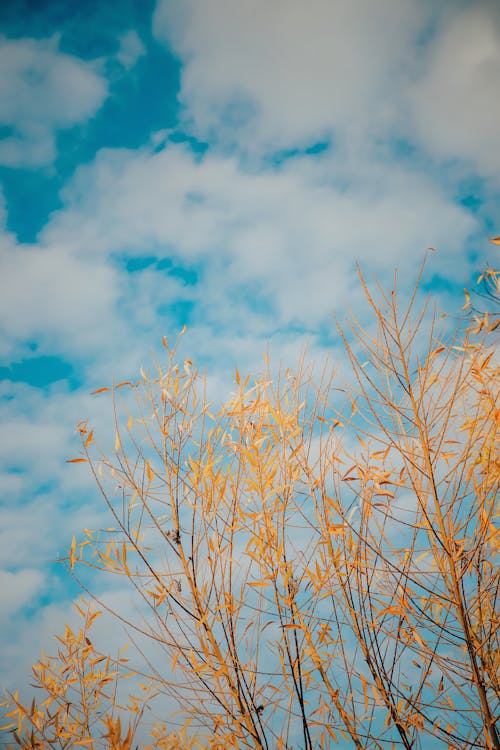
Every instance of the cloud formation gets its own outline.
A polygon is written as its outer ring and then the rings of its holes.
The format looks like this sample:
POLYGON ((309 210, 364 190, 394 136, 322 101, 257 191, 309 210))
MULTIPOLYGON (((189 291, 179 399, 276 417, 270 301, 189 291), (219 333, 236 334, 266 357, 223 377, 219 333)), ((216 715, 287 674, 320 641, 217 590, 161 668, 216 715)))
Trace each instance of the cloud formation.
POLYGON ((488 176, 498 171, 500 119, 498 81, 500 77, 500 16, 497 3, 484 2, 444 4, 438 8, 430 3, 411 0, 384 0, 375 4, 367 0, 350 2, 319 0, 304 4, 301 0, 234 4, 228 0, 209 0, 201 5, 191 0, 181 4, 168 0, 160 0, 153 20, 156 36, 172 47, 183 62, 180 96, 185 124, 199 137, 259 152, 308 145, 327 139, 343 148, 394 137, 408 140, 438 160, 459 159, 488 176))
MULTIPOLYGON (((433 242, 442 248, 435 265, 453 275, 458 271, 446 260, 449 253, 457 253, 475 224, 466 210, 450 203, 444 191, 421 173, 397 165, 371 162, 361 175, 333 153, 316 162, 305 159, 290 160, 280 168, 261 169, 257 174, 242 167, 236 159, 212 154, 199 158, 182 145, 168 144, 163 150, 147 149, 119 153, 103 151, 92 166, 82 168, 65 191, 67 206, 53 218, 40 238, 45 244, 68 248, 78 258, 84 253, 97 259, 119 253, 132 256, 153 251, 158 257, 170 257, 182 264, 203 264, 203 274, 191 295, 218 326, 231 319, 224 301, 231 302, 238 285, 256 283, 265 302, 272 306, 271 325, 285 325, 291 320, 313 327, 350 297, 354 259, 377 271, 390 266, 406 255, 415 261, 402 267, 414 274, 426 248, 433 242)), ((151 295, 149 305, 159 304, 161 299, 151 295)))
POLYGON ((0 124, 9 132, 0 141, 0 165, 12 167, 39 167, 52 163, 56 154, 55 136, 57 131, 86 121, 95 114, 107 95, 107 85, 94 64, 58 51, 58 37, 44 40, 0 38, 0 67, 2 74, 0 81, 0 124))
POLYGON ((421 76, 409 90, 410 109, 417 139, 433 156, 442 159, 453 158, 467 161, 469 167, 489 177, 494 176, 497 180, 500 163, 499 135, 500 127, 500 5, 492 3, 474 3, 447 21, 428 48, 421 76))
POLYGON ((180 102, 186 107, 186 119, 202 137, 213 137, 222 130, 222 137, 243 140, 250 148, 256 140, 261 147, 283 148, 331 137, 337 131, 366 130, 367 120, 375 131, 390 113, 394 91, 401 88, 405 66, 424 17, 423 8, 411 0, 384 0, 376 4, 362 0, 350 2, 319 0, 306 4, 299 0, 234 4, 227 0, 210 0, 202 5, 190 0, 182 5, 166 0, 158 4, 154 21, 156 35, 172 46, 183 62, 180 102))

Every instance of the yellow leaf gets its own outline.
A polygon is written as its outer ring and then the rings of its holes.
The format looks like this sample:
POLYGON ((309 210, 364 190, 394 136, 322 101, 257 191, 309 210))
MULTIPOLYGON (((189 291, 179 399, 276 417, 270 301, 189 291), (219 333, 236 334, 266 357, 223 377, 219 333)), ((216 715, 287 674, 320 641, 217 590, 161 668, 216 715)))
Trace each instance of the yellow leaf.
POLYGON ((178 661, 179 655, 178 651, 174 652, 172 660, 171 671, 174 672, 178 661))
POLYGON ((500 245, 500 236, 496 236, 498 237, 492 238, 491 237, 490 242, 497 245, 500 245))
MULTIPOLYGON (((431 353, 430 358, 431 358, 435 356, 440 353, 446 349, 446 347, 442 346, 440 346, 431 353)), ((467 297, 469 297, 469 296, 466 289, 465 291, 467 297)))
POLYGON ((87 462, 87 459, 83 458, 73 458, 75 459, 70 459, 65 462, 69 463, 76 463, 87 462))
POLYGON ((16 726, 17 726, 17 722, 15 722, 13 723, 1 726, 0 727, 0 731, 8 730, 16 726))
POLYGON ((378 705, 383 706, 384 704, 379 692, 375 686, 376 685, 371 685, 370 688, 371 686, 372 693, 375 700, 378 705))
POLYGON ((76 540, 75 536, 73 536, 70 550, 70 554, 69 558, 70 560, 70 568, 73 569, 74 567, 75 558, 76 544, 76 540))
POLYGON ((109 388, 107 387, 102 387, 91 392, 91 395, 98 394, 104 392, 109 391, 109 388))
POLYGON ((267 581, 262 581, 258 582, 248 582, 248 585, 252 587, 266 587, 270 585, 271 584, 267 581))
POLYGON ((85 447, 88 447, 91 442, 92 442, 93 436, 93 430, 91 430, 88 434, 88 435, 85 441, 85 447))
POLYGON ((413 561, 416 564, 422 561, 429 553, 430 552, 426 551, 416 557, 413 561))
POLYGON ((365 711, 368 712, 369 707, 367 691, 367 683, 365 678, 363 674, 360 674, 360 678, 362 685, 364 700, 365 711))
POLYGON ((328 526, 328 532, 332 534, 339 534, 343 532, 345 528, 344 524, 334 524, 328 526))
POLYGON ((329 725, 326 725, 326 729, 332 738, 334 742, 338 744, 338 738, 334 731, 333 730, 329 725))
POLYGON ((89 628, 90 626, 95 619, 102 614, 102 610, 98 610, 94 612, 93 612, 88 619, 88 623, 87 624, 89 628))

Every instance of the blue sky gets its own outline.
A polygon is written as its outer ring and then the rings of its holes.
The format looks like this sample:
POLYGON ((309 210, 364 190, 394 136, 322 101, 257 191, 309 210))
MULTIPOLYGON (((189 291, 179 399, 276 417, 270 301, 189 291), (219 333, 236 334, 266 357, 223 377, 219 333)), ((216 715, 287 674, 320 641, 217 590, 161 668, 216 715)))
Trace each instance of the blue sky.
POLYGON ((29 665, 69 615, 74 589, 51 561, 66 551, 74 533, 103 521, 98 495, 85 471, 65 464, 78 448, 75 424, 86 417, 107 433, 110 416, 89 392, 150 365, 164 334, 172 338, 187 323, 183 346, 198 365, 209 367, 211 391, 222 399, 235 371, 258 367, 268 343, 275 358, 292 363, 307 341, 312 357, 337 350, 333 315, 361 304, 354 264, 388 284, 397 265, 403 289, 414 281, 427 246, 434 247, 423 284, 446 310, 457 311, 462 306, 462 291, 481 269, 498 261, 488 238, 499 234, 500 162, 500 7, 495 0, 350 0, 253 0, 169 0, 3 1, 0 10, 0 411, 1 425, 0 630, 2 682, 6 688, 26 682, 29 665))

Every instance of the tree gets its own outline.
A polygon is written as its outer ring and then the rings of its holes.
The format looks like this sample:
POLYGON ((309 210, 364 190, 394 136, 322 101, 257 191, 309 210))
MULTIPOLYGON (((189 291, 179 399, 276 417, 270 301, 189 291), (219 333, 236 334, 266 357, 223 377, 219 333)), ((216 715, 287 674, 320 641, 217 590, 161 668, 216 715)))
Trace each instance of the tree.
MULTIPOLYGON (((34 686, 43 691, 44 700, 40 702, 32 701, 30 706, 24 706, 17 693, 11 694, 5 704, 6 729, 11 729, 13 738, 17 746, 28 748, 67 747, 93 745, 93 738, 100 738, 110 750, 129 750, 141 718, 144 699, 141 706, 137 698, 131 696, 127 704, 122 706, 117 699, 117 684, 131 675, 125 672, 126 659, 120 654, 115 660, 98 653, 89 637, 93 622, 103 613, 82 602, 83 606, 75 604, 82 623, 77 633, 67 626, 63 635, 56 637, 60 645, 56 657, 43 657, 33 667, 34 686), (122 732, 121 714, 127 715, 128 723, 126 733, 122 732)), ((151 730, 149 747, 169 750, 200 747, 188 740, 184 743, 182 734, 172 735, 163 724, 157 723, 151 730)))
MULTIPOLYGON (((134 620, 118 612, 134 639, 148 644, 142 674, 157 695, 176 699, 209 748, 408 748, 500 748, 497 719, 500 714, 500 661, 497 502, 500 477, 499 446, 499 369, 490 341, 494 324, 459 330, 445 341, 439 333, 439 320, 425 308, 416 312, 417 287, 401 311, 396 289, 375 299, 361 276, 361 284, 372 311, 376 328, 365 331, 352 315, 348 330, 340 330, 351 374, 347 385, 337 382, 326 368, 316 378, 313 367, 301 362, 296 372, 271 373, 270 364, 254 381, 235 372, 235 391, 217 412, 207 401, 204 380, 187 359, 182 366, 165 339, 166 365, 135 383, 121 383, 111 390, 116 432, 115 451, 101 452, 87 423, 79 424, 84 460, 88 463, 113 519, 113 531, 88 532, 71 546, 68 566, 90 565, 128 580, 143 614, 134 620), (134 411, 121 398, 124 390, 134 397, 134 411)), ((77 743, 129 748, 141 716, 140 706, 133 702, 132 721, 124 737, 111 708, 101 712, 102 735, 88 723, 77 743)), ((15 698, 9 710, 18 727, 15 741, 23 747, 45 747, 56 743, 44 739, 30 711, 15 698)), ((150 747, 184 747, 189 733, 173 739, 163 728, 150 747)))

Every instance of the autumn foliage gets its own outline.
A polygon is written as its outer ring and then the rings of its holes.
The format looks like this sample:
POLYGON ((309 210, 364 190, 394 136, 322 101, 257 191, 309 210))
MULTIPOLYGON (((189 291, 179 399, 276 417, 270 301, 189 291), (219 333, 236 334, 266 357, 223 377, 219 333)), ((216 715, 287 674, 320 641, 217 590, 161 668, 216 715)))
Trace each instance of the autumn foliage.
MULTIPOLYGON (((82 628, 78 635, 67 629, 55 658, 44 657, 34 668, 35 682, 44 689, 41 701, 25 706, 12 694, 5 709, 12 736, 10 747, 36 748, 84 746, 126 750, 139 742, 149 748, 264 748, 268 750, 332 748, 500 748, 500 640, 498 547, 499 433, 499 369, 493 344, 495 317, 482 312, 472 326, 462 325, 454 335, 440 333, 440 321, 426 309, 416 310, 417 291, 401 306, 395 291, 373 295, 360 279, 374 318, 366 330, 351 316, 347 328, 339 329, 350 374, 318 373, 302 360, 296 371, 273 372, 269 363, 256 379, 236 373, 234 391, 222 407, 207 402, 204 380, 188 360, 181 364, 167 341, 165 361, 153 374, 110 390, 117 437, 113 449, 102 451, 89 424, 81 423, 82 453, 109 508, 112 530, 87 532, 71 546, 68 564, 74 574, 89 564, 128 583, 142 616, 118 612, 134 641, 139 638, 145 655, 138 679, 143 693, 118 706, 116 687, 130 669, 125 660, 95 653, 89 629, 98 612, 81 608, 82 628), (145 705, 154 698, 155 706, 179 704, 187 726, 173 734, 164 723, 146 723, 145 705)), ((109 609, 105 600, 94 607, 109 609)))

